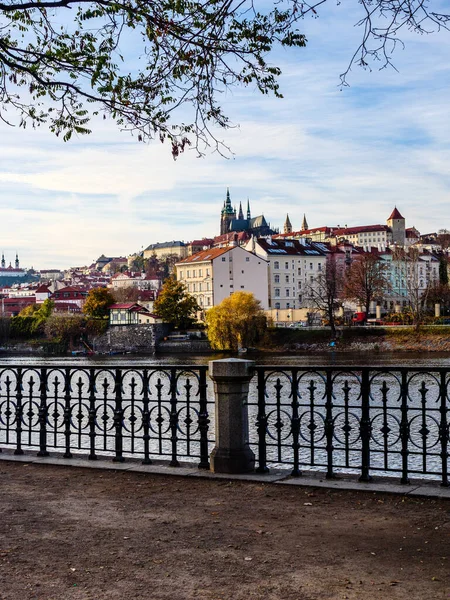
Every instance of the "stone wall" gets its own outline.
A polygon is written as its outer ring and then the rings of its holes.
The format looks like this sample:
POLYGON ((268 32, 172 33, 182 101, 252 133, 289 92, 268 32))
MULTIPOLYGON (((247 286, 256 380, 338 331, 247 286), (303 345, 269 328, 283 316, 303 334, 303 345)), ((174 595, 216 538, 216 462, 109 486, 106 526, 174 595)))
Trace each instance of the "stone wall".
POLYGON ((148 324, 144 325, 118 326, 109 327, 107 331, 93 341, 93 348, 95 352, 103 353, 114 352, 129 352, 150 353, 154 352, 157 344, 168 332, 168 326, 165 324, 148 324))
POLYGON ((163 353, 209 353, 213 352, 207 339, 195 339, 193 340, 174 340, 160 341, 157 345, 156 351, 163 353))

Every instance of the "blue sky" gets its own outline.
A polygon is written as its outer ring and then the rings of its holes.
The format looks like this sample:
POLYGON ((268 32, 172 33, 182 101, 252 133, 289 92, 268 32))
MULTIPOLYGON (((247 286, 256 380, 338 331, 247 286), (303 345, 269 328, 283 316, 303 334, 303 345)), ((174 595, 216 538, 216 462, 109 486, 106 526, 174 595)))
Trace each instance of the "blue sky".
POLYGON ((44 131, 17 130, 0 123, 0 160, 1 248, 9 262, 18 250, 22 265, 37 268, 65 267, 88 264, 102 254, 124 256, 155 242, 176 239, 188 240, 218 234, 220 209, 228 186, 234 203, 250 199, 253 215, 263 213, 273 226, 282 227, 287 212, 294 227, 299 227, 305 212, 310 226, 383 223, 396 204, 410 225, 424 233, 450 226, 450 121, 449 117, 450 33, 422 36, 404 32, 405 49, 398 48, 393 59, 398 70, 364 71, 355 67, 349 76, 350 88, 339 89, 339 74, 344 70, 359 40, 355 13, 344 3, 325 6, 319 19, 306 19, 300 26, 309 40, 306 48, 293 51, 277 51, 271 59, 283 69, 281 83, 284 100, 262 96, 253 89, 238 89, 223 95, 223 108, 238 127, 218 134, 235 152, 230 161, 213 154, 200 159, 188 151, 174 163, 168 146, 155 142, 144 146, 106 121, 99 122, 92 135, 66 143, 44 131))

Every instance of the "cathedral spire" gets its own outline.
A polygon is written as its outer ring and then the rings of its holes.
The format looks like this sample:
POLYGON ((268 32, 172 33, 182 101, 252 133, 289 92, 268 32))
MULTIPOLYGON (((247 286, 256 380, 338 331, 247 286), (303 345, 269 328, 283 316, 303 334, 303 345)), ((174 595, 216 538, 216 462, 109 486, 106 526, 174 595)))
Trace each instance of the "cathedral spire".
POLYGON ((247 219, 250 220, 251 218, 250 207, 249 200, 248 198, 247 205, 247 219))
POLYGON ((309 229, 308 224, 306 219, 306 215, 304 214, 303 220, 301 228, 302 231, 308 230, 309 229))
POLYGON ((292 233, 292 226, 289 217, 288 213, 286 216, 286 219, 284 225, 284 232, 285 234, 289 234, 292 233))
POLYGON ((244 217, 242 207, 242 202, 240 202, 239 207, 238 219, 240 220, 244 220, 244 217))

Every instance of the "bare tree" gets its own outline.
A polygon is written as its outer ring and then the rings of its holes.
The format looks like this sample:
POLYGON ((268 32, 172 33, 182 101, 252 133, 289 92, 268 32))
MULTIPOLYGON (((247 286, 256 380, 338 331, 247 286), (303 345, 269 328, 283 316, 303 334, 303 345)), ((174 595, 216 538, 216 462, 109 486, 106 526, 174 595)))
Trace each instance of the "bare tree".
POLYGON ((407 251, 402 248, 395 248, 393 255, 393 261, 397 270, 397 275, 403 283, 404 288, 409 305, 414 326, 417 331, 419 329, 427 310, 428 298, 433 280, 430 274, 430 266, 426 262, 421 260, 420 251, 416 248, 409 248, 407 251), (425 267, 426 273, 422 273, 425 267))
POLYGON ((365 253, 355 257, 347 272, 345 287, 345 297, 350 300, 354 300, 364 308, 367 316, 369 313, 372 300, 379 300, 389 291, 390 287, 388 275, 388 265, 380 259, 378 255, 371 253, 365 253))
POLYGON ((332 338, 336 336, 336 331, 335 316, 337 311, 342 306, 345 278, 343 267, 336 258, 336 253, 331 253, 327 257, 324 269, 314 279, 311 284, 307 286, 307 302, 324 314, 330 326, 332 338))

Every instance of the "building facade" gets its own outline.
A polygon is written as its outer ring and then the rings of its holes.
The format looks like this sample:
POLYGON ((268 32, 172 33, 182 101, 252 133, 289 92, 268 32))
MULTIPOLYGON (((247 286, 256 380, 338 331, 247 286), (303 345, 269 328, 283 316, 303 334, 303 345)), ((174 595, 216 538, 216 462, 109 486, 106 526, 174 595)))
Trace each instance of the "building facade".
POLYGON ((222 248, 214 248, 197 253, 176 264, 176 274, 177 280, 183 283, 191 295, 195 297, 200 307, 205 310, 220 303, 225 298, 238 291, 251 292, 261 303, 263 309, 268 308, 268 272, 267 261, 238 246, 229 246, 222 248))

